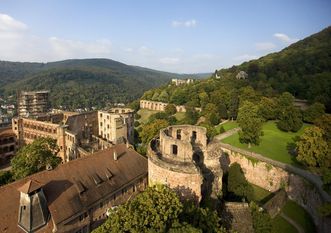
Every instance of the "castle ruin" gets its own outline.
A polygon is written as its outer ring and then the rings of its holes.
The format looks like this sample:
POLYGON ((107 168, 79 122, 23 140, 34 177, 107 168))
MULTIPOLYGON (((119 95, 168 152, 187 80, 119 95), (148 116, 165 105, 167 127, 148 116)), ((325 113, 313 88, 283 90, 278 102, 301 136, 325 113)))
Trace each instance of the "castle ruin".
POLYGON ((182 200, 188 199, 192 199, 198 202, 210 197, 216 200, 216 196, 220 192, 222 185, 222 173, 218 158, 208 156, 208 143, 207 132, 204 127, 187 125, 177 125, 175 126, 170 126, 160 131, 159 137, 152 140, 148 149, 148 164, 149 184, 153 185, 157 183, 164 184, 175 190, 179 195, 182 200))

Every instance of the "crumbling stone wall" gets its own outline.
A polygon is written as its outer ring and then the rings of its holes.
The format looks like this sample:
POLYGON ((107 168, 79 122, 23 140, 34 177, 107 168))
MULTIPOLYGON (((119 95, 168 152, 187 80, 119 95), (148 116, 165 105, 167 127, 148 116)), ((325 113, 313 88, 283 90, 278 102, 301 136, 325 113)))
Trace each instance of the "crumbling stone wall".
POLYGON ((223 151, 221 158, 221 162, 223 170, 226 171, 231 164, 236 163, 240 164, 246 178, 249 182, 272 192, 274 192, 281 188, 284 188, 289 198, 294 201, 307 210, 307 211, 312 217, 319 232, 327 232, 331 227, 331 218, 324 218, 319 215, 317 211, 318 207, 323 204, 322 198, 316 187, 301 176, 289 172, 265 162, 255 159, 250 158, 236 151, 232 150, 227 147, 221 147, 223 151))
MULTIPOLYGON (((167 103, 155 101, 145 100, 140 100, 140 108, 142 109, 146 109, 158 111, 165 111, 165 107, 169 104, 167 103)), ((186 112, 186 109, 184 105, 175 105, 177 112, 186 112)), ((201 111, 201 108, 194 108, 198 111, 201 111)))
POLYGON ((223 170, 227 171, 229 166, 234 163, 239 163, 244 173, 247 180, 251 183, 258 186, 262 187, 267 190, 271 192, 275 192, 282 187, 287 183, 289 174, 284 170, 280 168, 276 167, 264 162, 254 159, 250 159, 239 153, 223 147, 223 152, 229 156, 223 155, 222 158, 222 162, 223 170))

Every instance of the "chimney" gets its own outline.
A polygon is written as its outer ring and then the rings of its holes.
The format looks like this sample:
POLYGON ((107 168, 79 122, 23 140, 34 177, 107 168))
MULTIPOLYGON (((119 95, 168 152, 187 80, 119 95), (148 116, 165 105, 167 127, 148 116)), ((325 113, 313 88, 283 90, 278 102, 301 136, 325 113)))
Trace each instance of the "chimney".
POLYGON ((118 159, 118 156, 116 151, 114 150, 113 154, 114 160, 115 161, 119 160, 118 159))

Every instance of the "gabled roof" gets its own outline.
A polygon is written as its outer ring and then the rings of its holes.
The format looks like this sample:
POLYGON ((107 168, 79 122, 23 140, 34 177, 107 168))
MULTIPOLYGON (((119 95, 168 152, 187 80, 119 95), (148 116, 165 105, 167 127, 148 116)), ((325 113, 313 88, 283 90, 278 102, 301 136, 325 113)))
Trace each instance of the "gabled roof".
POLYGON ((21 232, 22 230, 17 226, 18 220, 18 213, 20 198, 19 187, 24 191, 30 191, 37 187, 32 181, 43 185, 43 189, 51 216, 52 220, 37 232, 51 232, 53 227, 53 223, 57 224, 68 221, 69 218, 89 208, 97 203, 105 197, 120 190, 125 185, 139 178, 147 176, 147 159, 133 150, 127 148, 125 144, 120 144, 106 150, 101 151, 86 157, 74 160, 59 166, 53 170, 40 172, 23 179, 7 185, 0 187, 0 232, 21 232), (98 174, 102 182, 97 185, 93 179, 94 174, 98 174), (113 153, 115 150, 118 155, 118 160, 114 162, 113 153))

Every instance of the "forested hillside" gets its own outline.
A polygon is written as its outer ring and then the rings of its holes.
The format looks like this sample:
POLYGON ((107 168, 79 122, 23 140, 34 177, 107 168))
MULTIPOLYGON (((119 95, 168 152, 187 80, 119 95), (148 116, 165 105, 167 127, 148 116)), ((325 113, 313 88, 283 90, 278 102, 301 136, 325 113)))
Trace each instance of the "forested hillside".
POLYGON ((153 70, 145 68, 125 65, 125 64, 107 59, 84 59, 80 60, 67 60, 58 62, 46 63, 28 63, 10 62, 0 61, 0 94, 7 95, 15 94, 17 90, 35 90, 46 89, 51 91, 50 97, 52 106, 57 107, 62 106, 71 109, 96 106, 97 107, 102 107, 108 102, 127 102, 139 97, 148 89, 167 83, 172 78, 181 78, 181 75, 153 70))
POLYGON ((279 52, 270 54, 259 59, 246 62, 238 66, 234 66, 228 69, 217 70, 217 74, 222 77, 235 77, 238 72, 242 70, 248 74, 249 83, 257 90, 266 93, 271 91, 272 89, 280 93, 287 91, 297 98, 306 99, 312 102, 318 101, 325 105, 330 113, 331 110, 331 26, 319 32, 293 44, 279 52))

